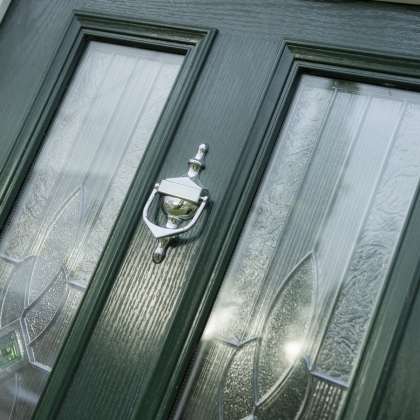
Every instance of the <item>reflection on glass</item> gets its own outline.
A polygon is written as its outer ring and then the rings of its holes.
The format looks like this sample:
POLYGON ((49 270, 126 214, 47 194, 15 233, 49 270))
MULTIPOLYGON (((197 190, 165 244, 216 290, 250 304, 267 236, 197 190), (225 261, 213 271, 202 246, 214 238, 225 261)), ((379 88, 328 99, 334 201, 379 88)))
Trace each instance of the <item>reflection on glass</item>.
POLYGON ((53 366, 122 204, 183 60, 182 56, 100 43, 91 41, 87 49, 18 200, 2 234, 0 245, 0 419, 28 419, 31 414, 53 366))
POLYGON ((337 417, 351 380, 369 329, 370 322, 406 220, 419 181, 420 169, 420 95, 412 93, 349 82, 304 75, 299 86, 227 272, 219 295, 198 348, 196 357, 173 415, 173 419, 247 419, 272 420, 300 418, 309 419, 331 419, 337 417))

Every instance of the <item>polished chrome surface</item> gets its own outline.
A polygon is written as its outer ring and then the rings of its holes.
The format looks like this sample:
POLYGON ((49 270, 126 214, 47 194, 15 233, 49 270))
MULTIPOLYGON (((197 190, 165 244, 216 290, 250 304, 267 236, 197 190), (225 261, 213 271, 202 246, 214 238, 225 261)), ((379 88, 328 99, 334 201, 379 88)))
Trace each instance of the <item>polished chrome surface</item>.
POLYGON ((205 156, 208 152, 209 148, 208 144, 204 143, 199 146, 199 147, 198 151, 195 157, 189 160, 189 166, 190 168, 188 172, 188 176, 191 178, 197 176, 200 172, 206 168, 205 161, 205 156))
POLYGON ((179 220, 183 220, 184 221, 189 220, 193 217, 196 212, 198 208, 197 204, 191 202, 180 198, 166 195, 163 199, 163 209, 170 219, 175 218, 179 220))
MULTIPOLYGON (((188 178, 185 178, 186 182, 182 183, 182 184, 169 179, 161 181, 158 192, 162 195, 168 194, 174 197, 176 197, 196 203, 200 200, 202 188, 188 178)), ((182 180, 184 178, 177 178, 182 180)))
POLYGON ((143 219, 155 237, 158 241, 158 245, 153 254, 153 262, 160 263, 164 260, 167 250, 176 240, 176 235, 183 233, 192 228, 196 223, 199 217, 203 211, 209 197, 208 192, 202 185, 199 179, 200 172, 205 169, 205 157, 210 147, 204 143, 199 146, 198 152, 195 157, 189 160, 189 170, 187 174, 181 177, 165 179, 160 184, 156 184, 143 210, 143 219), (167 219, 164 227, 158 226, 149 220, 148 215, 150 207, 157 193, 162 199, 162 207, 167 219), (181 223, 190 221, 185 227, 179 227, 181 223))
MULTIPOLYGON (((148 226, 152 233, 157 239, 171 236, 179 234, 187 231, 192 228, 198 219, 204 209, 204 208, 209 197, 207 196, 202 197, 200 206, 192 219, 189 224, 183 227, 179 228, 173 223, 177 218, 169 216, 167 222, 164 227, 160 227, 151 222, 148 218, 148 212, 151 205, 154 199, 156 194, 158 193, 157 189, 160 184, 157 184, 144 208, 143 213, 143 218, 145 222, 148 226)), ((182 221, 178 217, 180 223, 182 221)))

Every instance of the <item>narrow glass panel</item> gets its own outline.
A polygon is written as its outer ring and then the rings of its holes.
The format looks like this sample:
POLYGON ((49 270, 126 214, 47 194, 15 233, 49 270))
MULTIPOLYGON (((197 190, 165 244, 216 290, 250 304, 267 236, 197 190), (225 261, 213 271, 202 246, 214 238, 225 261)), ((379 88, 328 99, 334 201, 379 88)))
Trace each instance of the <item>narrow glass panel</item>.
POLYGON ((219 295, 198 348, 197 354, 172 417, 176 419, 245 419, 274 420, 299 418, 312 419, 336 419, 351 381, 369 330, 370 323, 419 183, 420 173, 420 94, 304 75, 301 81, 226 275, 219 295))
POLYGON ((95 42, 91 42, 86 51, 17 202, 2 234, 0 245, 0 418, 28 419, 33 411, 84 294, 143 154, 183 61, 183 56, 95 42))

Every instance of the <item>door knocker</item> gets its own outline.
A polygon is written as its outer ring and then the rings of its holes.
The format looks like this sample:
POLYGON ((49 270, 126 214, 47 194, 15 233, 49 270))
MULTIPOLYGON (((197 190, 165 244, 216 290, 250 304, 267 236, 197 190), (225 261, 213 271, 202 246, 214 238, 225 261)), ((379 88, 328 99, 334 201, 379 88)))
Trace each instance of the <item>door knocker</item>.
POLYGON ((158 264, 164 260, 168 247, 176 240, 177 235, 187 231, 195 225, 205 206, 209 199, 209 195, 207 190, 201 183, 199 179, 200 172, 205 169, 205 156, 209 149, 208 145, 204 143, 199 146, 198 152, 195 157, 188 161, 189 169, 186 175, 176 178, 169 178, 162 180, 160 184, 155 184, 154 188, 143 210, 143 219, 156 239, 158 239, 158 245, 153 254, 153 261, 158 264), (148 211, 157 193, 162 200, 162 207, 167 219, 165 225, 161 227, 154 224, 148 219, 148 211), (180 228, 181 222, 190 222, 185 226, 180 228))

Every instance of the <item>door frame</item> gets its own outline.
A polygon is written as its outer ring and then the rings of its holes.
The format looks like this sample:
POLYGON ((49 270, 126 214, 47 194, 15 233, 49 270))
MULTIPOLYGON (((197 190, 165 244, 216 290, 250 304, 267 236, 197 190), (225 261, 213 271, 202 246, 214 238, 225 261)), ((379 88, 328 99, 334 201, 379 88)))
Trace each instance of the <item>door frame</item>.
MULTIPOLYGON (((168 148, 215 36, 216 30, 171 26, 102 14, 76 11, 62 44, 44 80, 14 148, 0 177, 0 221, 3 225, 51 121, 88 40, 95 40, 162 50, 187 53, 187 57, 175 87, 144 157, 145 164, 140 167, 80 309, 35 413, 35 419, 54 418, 59 408, 120 267, 147 198, 165 154, 168 148)), ((275 65, 268 81, 244 148, 240 152, 241 167, 228 187, 224 198, 233 204, 223 219, 213 220, 212 230, 226 231, 227 235, 220 239, 210 232, 207 238, 212 247, 211 251, 201 249, 200 256, 206 255, 207 260, 204 268, 195 270, 200 279, 198 286, 193 274, 182 299, 188 309, 181 304, 174 320, 171 335, 160 358, 161 364, 153 383, 156 387, 153 395, 139 401, 135 411, 141 418, 160 419, 167 418, 211 309, 239 235, 297 85, 300 74, 305 73, 415 90, 420 90, 420 59, 406 55, 398 57, 367 50, 338 48, 334 46, 283 40, 275 65), (161 379, 169 377, 169 383, 161 379)), ((375 320, 344 411, 344 418, 365 418, 373 414, 387 368, 397 347, 398 327, 404 324, 419 281, 420 252, 416 250, 420 228, 420 201, 417 197, 405 229, 375 320)))

